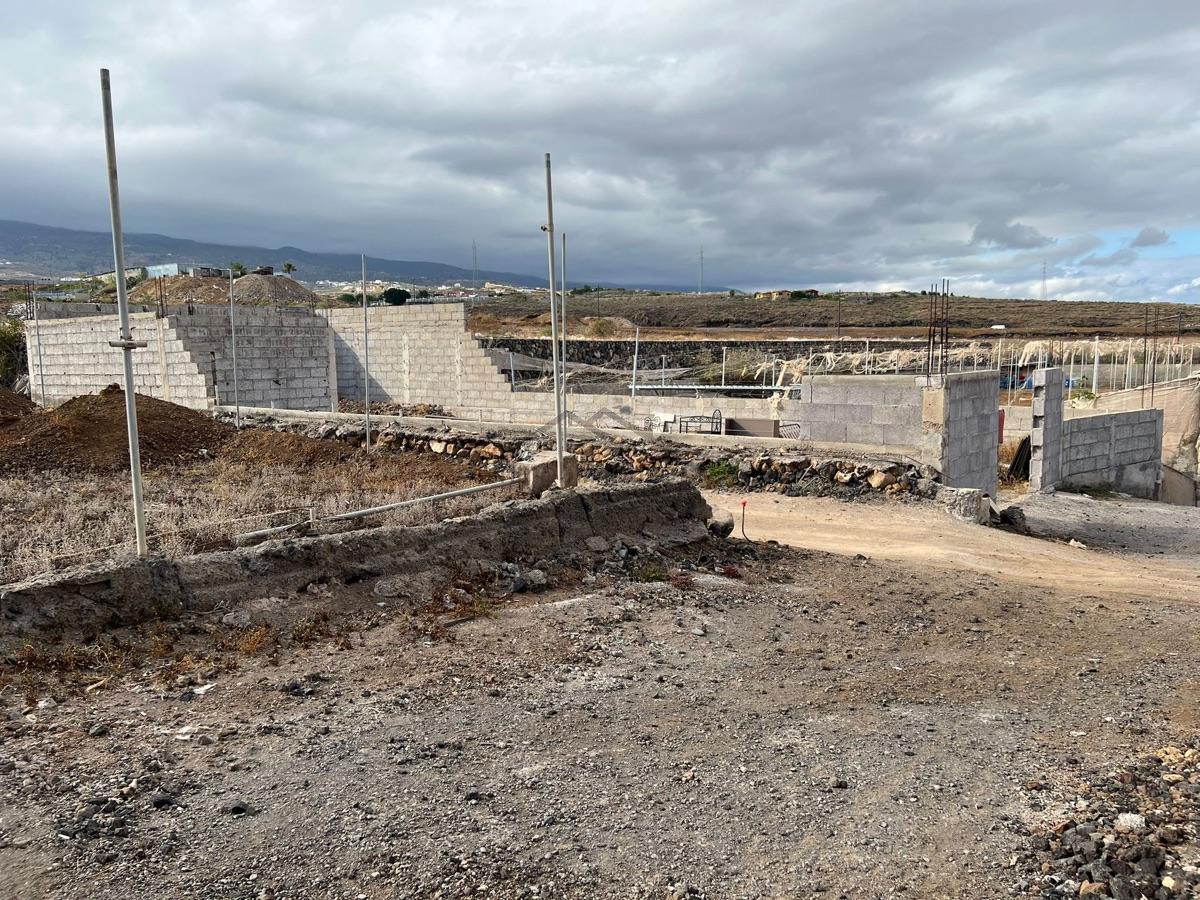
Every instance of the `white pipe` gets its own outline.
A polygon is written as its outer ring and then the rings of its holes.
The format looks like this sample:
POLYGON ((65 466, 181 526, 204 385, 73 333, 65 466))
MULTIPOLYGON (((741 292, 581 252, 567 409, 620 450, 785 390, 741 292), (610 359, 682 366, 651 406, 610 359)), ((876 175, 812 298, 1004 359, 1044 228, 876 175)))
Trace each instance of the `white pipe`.
POLYGON ((637 382, 637 375, 640 337, 640 327, 635 326, 635 342, 632 377, 631 388, 631 396, 636 398, 637 382))
POLYGON ((120 339, 109 344, 123 350, 124 388, 137 551, 139 557, 147 557, 148 549, 142 491, 139 438, 133 373, 132 350, 138 346, 145 346, 145 342, 134 342, 131 336, 126 288, 123 244, 109 71, 101 68, 101 90, 105 135, 111 222, 120 330, 120 339))
POLYGON ((547 234, 549 278, 548 285, 550 304, 553 380, 553 388, 555 396, 557 477, 558 486, 563 486, 563 445, 565 441, 563 426, 563 404, 560 386, 558 329, 555 298, 557 285, 553 215, 551 163, 550 153, 545 153, 545 163, 547 223, 543 226, 547 234))
POLYGON ((513 478, 502 481, 479 485, 400 502, 324 517, 315 521, 322 522, 339 521, 363 517, 387 512, 430 502, 478 493, 484 491, 506 487, 522 483, 523 478, 513 478))
POLYGON ((240 405, 238 381, 237 351, 236 334, 233 273, 231 265, 229 281, 229 301, 233 371, 232 375, 235 411, 235 426, 239 429, 241 428, 240 405))
POLYGON ((1096 335, 1094 341, 1094 349, 1093 370, 1091 390, 1094 394, 1098 396, 1100 392, 1099 372, 1100 362, 1100 351, 1099 336, 1096 335))
POLYGON ((361 274, 362 280, 363 306, 364 372, 364 401, 366 436, 366 443, 365 448, 369 453, 371 446, 370 413, 370 394, 369 390, 370 372, 369 341, 368 310, 365 253, 361 257, 362 270, 361 274))

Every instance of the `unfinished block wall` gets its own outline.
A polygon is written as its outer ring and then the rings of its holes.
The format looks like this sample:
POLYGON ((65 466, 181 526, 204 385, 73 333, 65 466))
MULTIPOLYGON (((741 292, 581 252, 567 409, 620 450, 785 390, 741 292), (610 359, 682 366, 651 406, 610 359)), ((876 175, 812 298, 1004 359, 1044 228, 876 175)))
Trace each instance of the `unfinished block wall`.
MULTIPOLYGON (((329 409, 331 404, 330 357, 326 323, 309 313, 239 307, 237 317, 239 399, 243 405, 298 409, 329 409)), ((153 312, 130 314, 131 332, 134 340, 147 342, 147 347, 133 352, 135 388, 138 392, 194 408, 208 408, 218 403, 233 404, 232 352, 228 311, 221 307, 196 307, 193 314, 180 313, 159 319, 153 312)), ((122 352, 107 343, 118 337, 118 316, 90 316, 52 318, 26 330, 33 399, 41 401, 42 370, 39 365, 38 338, 41 334, 47 406, 53 406, 79 395, 97 392, 123 379, 122 352)))
MULTIPOLYGON (((27 350, 32 398, 42 403, 42 385, 45 385, 45 406, 53 407, 79 395, 99 392, 109 385, 123 382, 123 352, 107 344, 120 336, 118 316, 88 316, 84 317, 66 317, 40 322, 40 329, 27 329, 27 350), (41 337, 41 353, 38 352, 38 331, 41 337)), ((133 352, 134 385, 137 392, 195 408, 206 408, 211 404, 212 382, 199 368, 183 343, 173 332, 167 319, 158 319, 154 313, 137 313, 130 316, 131 336, 136 341, 145 341, 148 347, 133 352)))
MULTIPOLYGON (((368 310, 370 373, 370 395, 372 402, 411 404, 426 403, 452 408, 463 406, 479 409, 481 400, 503 409, 503 397, 510 393, 507 377, 493 364, 485 349, 466 331, 466 316, 463 304, 414 304, 394 307, 373 307, 368 310)), ((319 314, 330 326, 336 363, 338 397, 362 401, 366 367, 362 309, 318 310, 319 314)))
POLYGON ((998 373, 988 370, 916 378, 918 385, 922 385, 922 424, 920 459, 941 469, 943 483, 949 486, 979 489, 993 498, 997 495, 999 382, 998 373))
MULTIPOLYGON (((260 308, 238 307, 235 314, 237 338, 237 383, 239 401, 241 405, 306 410, 329 410, 332 405, 328 328, 323 320, 308 312, 260 308)), ((193 313, 173 314, 167 318, 174 336, 191 355, 195 364, 214 386, 213 398, 218 404, 232 405, 234 401, 231 329, 228 311, 222 307, 196 306, 193 313)))
POLYGON ((1121 413, 1101 414, 1067 420, 1063 426, 1059 487, 1105 487, 1143 498, 1155 498, 1161 470, 1163 410, 1150 409, 1121 413))
POLYGON ((1034 391, 1032 405, 1030 488, 1036 491, 1051 491, 1058 484, 1061 476, 1062 440, 1064 415, 1063 372, 1061 368, 1037 369, 1033 375, 1034 391))

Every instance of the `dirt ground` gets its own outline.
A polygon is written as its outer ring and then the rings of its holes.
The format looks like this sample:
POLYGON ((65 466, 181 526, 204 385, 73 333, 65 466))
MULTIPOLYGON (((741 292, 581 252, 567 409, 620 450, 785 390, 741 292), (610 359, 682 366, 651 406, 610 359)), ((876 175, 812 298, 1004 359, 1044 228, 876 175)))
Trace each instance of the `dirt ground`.
MULTIPOLYGON (((1035 832, 1083 814, 1104 776, 1154 748, 1194 739, 1200 728, 1200 639, 1195 628, 1199 596, 1184 559, 1170 559, 1170 574, 1140 572, 1145 556, 1089 551, 956 523, 934 508, 749 495, 747 541, 718 542, 667 555, 654 575, 614 555, 598 571, 554 574, 546 594, 496 604, 480 617, 441 628, 417 627, 405 600, 380 601, 363 586, 331 586, 327 595, 285 599, 257 598, 158 636, 155 652, 83 693, 67 675, 11 681, 0 695, 0 897, 129 898, 702 897, 995 898, 1041 891, 1035 832), (266 625, 262 641, 227 636, 230 614, 266 625), (836 540, 835 553, 763 544, 769 536, 812 545, 836 540), (314 607, 331 613, 318 630, 304 626, 314 607)), ((1200 860, 1194 828, 1178 854, 1193 865, 1200 860)), ((741 496, 716 495, 718 504, 740 508, 741 496)))
POLYGON ((711 506, 730 512, 741 523, 742 499, 746 501, 745 531, 751 539, 776 541, 791 546, 854 556, 858 554, 922 569, 931 567, 947 572, 972 572, 1026 585, 1115 597, 1193 598, 1200 601, 1200 508, 1177 507, 1137 500, 1097 500, 1076 494, 1030 495, 1016 499, 1038 539, 966 523, 944 515, 931 515, 927 506, 880 502, 847 504, 832 499, 710 492, 705 495, 711 506), (1071 546, 1072 539, 1085 546, 1071 546))

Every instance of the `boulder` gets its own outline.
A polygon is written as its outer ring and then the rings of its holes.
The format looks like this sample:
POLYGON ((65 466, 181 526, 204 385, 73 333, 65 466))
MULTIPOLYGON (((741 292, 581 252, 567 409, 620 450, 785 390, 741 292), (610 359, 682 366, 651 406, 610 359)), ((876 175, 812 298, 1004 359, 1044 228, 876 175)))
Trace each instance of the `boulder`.
POLYGON ((707 520, 707 529, 714 535, 721 538, 728 538, 732 533, 735 526, 735 521, 733 515, 726 511, 716 511, 712 517, 707 520))

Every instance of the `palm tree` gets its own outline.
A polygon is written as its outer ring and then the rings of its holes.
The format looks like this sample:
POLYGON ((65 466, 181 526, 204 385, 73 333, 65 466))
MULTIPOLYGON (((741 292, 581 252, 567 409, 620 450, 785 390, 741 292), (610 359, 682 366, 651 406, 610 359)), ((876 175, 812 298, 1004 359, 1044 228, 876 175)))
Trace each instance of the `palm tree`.
POLYGON ((290 261, 288 261, 283 264, 282 271, 286 274, 290 274, 296 271, 296 267, 294 263, 290 261))
POLYGON ((231 270, 235 278, 239 278, 245 275, 247 271, 245 264, 240 262, 233 262, 231 265, 231 270))

